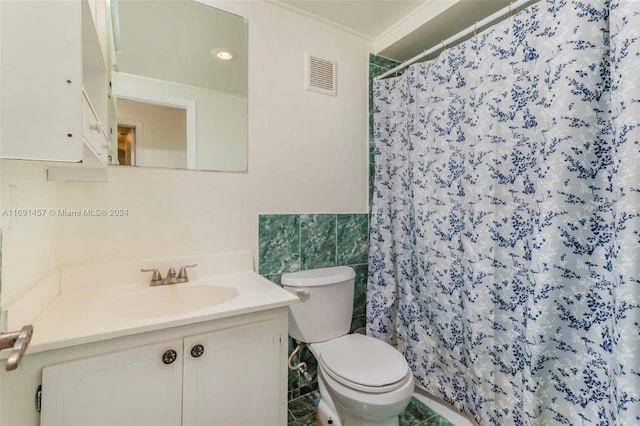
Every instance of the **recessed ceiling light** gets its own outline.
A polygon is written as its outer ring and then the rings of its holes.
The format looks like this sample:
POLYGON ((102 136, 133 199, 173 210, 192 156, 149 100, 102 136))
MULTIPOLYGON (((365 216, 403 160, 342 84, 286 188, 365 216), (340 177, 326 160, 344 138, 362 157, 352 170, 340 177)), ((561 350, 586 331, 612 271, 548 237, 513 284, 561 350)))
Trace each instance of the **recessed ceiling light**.
POLYGON ((226 61, 233 59, 233 54, 228 50, 220 48, 216 48, 216 49, 211 50, 211 54, 215 57, 221 60, 226 61))

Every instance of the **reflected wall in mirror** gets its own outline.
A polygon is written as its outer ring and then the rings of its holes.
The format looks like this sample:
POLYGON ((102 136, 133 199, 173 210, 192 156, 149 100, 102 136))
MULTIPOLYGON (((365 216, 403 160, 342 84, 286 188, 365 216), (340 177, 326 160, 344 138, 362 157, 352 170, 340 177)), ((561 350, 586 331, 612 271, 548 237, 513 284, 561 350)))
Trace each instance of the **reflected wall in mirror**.
POLYGON ((247 167, 247 111, 248 51, 247 22, 244 18, 192 0, 118 0, 119 30, 117 92, 118 146, 118 164, 142 166, 224 171, 245 171, 247 167), (222 50, 230 53, 231 60, 223 60, 215 56, 222 50))

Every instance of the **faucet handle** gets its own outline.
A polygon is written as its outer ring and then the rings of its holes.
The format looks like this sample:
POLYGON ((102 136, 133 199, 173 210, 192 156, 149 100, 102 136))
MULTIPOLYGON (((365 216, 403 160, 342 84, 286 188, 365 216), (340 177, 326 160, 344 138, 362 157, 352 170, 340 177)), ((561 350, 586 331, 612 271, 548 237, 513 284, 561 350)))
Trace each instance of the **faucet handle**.
POLYGON ((139 271, 144 272, 153 272, 152 278, 149 285, 154 286, 161 285, 163 284, 163 280, 161 274, 158 269, 153 268, 149 269, 144 269, 144 268, 139 271))
POLYGON ((177 279, 178 283, 182 283, 190 281, 189 280, 186 269, 188 268, 192 268, 197 266, 197 264, 193 264, 189 265, 186 265, 181 267, 179 271, 177 279))

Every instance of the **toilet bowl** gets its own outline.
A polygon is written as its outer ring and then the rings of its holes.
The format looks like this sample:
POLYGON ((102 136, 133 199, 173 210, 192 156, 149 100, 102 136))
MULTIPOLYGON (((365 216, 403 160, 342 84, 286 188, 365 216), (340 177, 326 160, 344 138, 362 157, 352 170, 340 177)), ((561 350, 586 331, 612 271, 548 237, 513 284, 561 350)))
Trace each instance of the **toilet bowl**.
POLYGON ((406 361, 396 349, 379 340, 364 335, 352 334, 328 341, 308 345, 318 362, 319 378, 326 388, 326 393, 337 406, 336 411, 343 425, 397 425, 399 416, 407 406, 414 391, 414 379, 406 361))
POLYGON ((412 373, 402 354, 385 342, 360 334, 348 334, 352 313, 355 272, 350 267, 334 267, 304 271, 282 275, 283 288, 301 297, 301 302, 290 307, 290 316, 289 334, 298 341, 306 343, 318 362, 318 382, 320 393, 320 401, 318 407, 318 419, 323 426, 394 426, 398 425, 398 417, 409 403, 414 389, 414 381, 412 373))

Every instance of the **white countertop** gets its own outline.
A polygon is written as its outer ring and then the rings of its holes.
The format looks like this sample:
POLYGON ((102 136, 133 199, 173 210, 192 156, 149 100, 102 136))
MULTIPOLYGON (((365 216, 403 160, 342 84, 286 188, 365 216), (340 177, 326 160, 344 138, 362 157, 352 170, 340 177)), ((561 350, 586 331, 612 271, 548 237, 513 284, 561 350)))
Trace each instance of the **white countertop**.
POLYGON ((244 271, 200 276, 187 283, 159 286, 139 285, 95 287, 84 290, 62 291, 33 321, 34 333, 27 353, 33 353, 103 340, 128 335, 234 316, 291 305, 299 301, 297 297, 252 271, 244 271))

